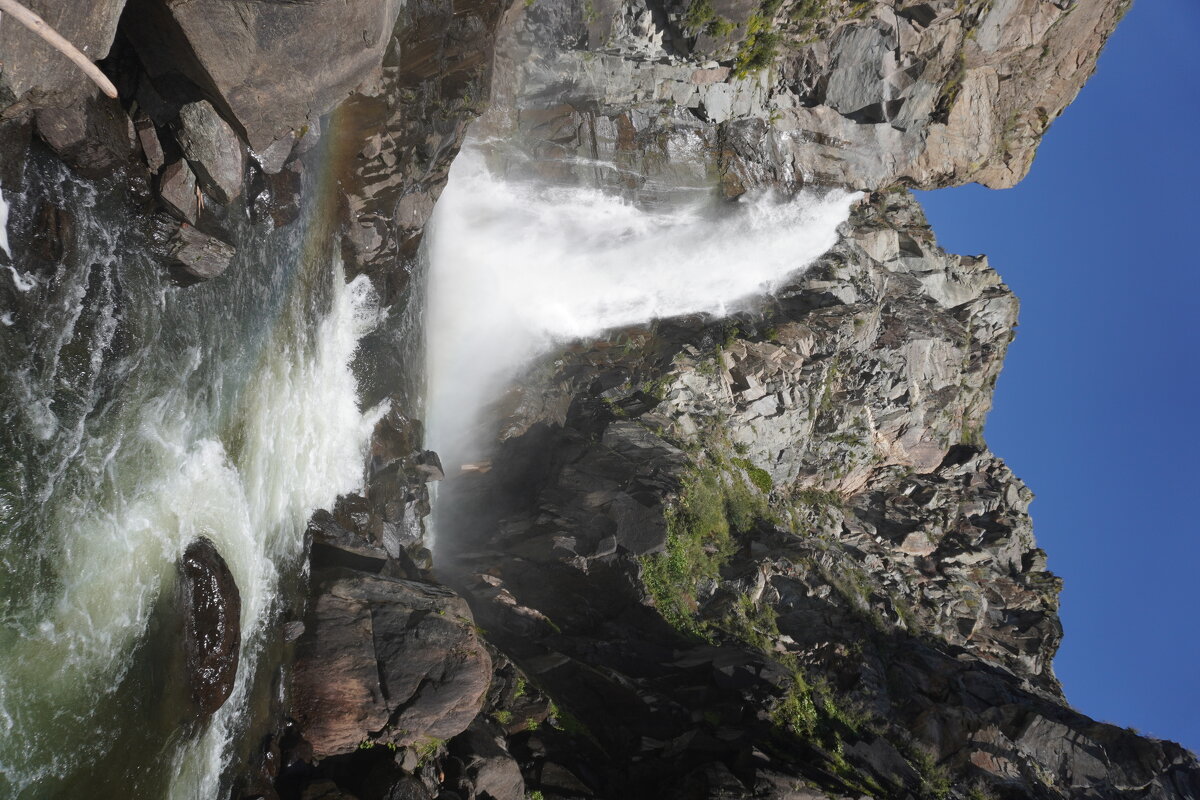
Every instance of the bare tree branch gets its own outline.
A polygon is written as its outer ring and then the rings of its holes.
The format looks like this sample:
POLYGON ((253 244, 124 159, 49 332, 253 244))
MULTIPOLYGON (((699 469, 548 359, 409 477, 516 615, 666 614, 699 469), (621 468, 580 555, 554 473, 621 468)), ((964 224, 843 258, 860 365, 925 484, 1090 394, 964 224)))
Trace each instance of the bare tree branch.
POLYGON ((84 71, 91 80, 95 82, 106 95, 115 99, 118 95, 117 89, 89 58, 47 24, 41 17, 14 0, 0 0, 0 12, 9 14, 66 56, 84 71))

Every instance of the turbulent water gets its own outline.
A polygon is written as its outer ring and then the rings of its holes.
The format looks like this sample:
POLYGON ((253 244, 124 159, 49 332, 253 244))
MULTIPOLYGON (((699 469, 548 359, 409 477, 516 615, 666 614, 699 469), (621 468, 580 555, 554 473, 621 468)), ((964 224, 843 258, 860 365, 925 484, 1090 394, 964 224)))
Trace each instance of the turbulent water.
POLYGON ((34 160, 19 191, 9 190, 0 217, 6 223, 0 279, 0 349, 4 358, 0 393, 0 797, 217 797, 251 704, 271 679, 264 651, 278 641, 282 581, 299 571, 308 514, 361 483, 365 448, 376 414, 360 412, 351 362, 358 340, 375 321, 374 297, 365 278, 348 284, 301 224, 276 233, 242 227, 239 256, 224 277, 183 290, 168 283, 142 234, 125 224, 128 212, 109 190, 78 182, 47 160, 34 160), (192 723, 178 674, 178 613, 172 606, 176 559, 197 535, 214 541, 236 578, 242 597, 242 659, 233 696, 207 725, 192 723), (55 237, 46 237, 47 208, 67 209, 73 219, 59 219, 55 237))
POLYGON ((558 343, 596 335, 607 329, 700 311, 722 316, 750 297, 772 292, 832 247, 857 195, 839 191, 780 197, 771 194, 747 195, 735 203, 694 199, 694 193, 680 192, 680 200, 652 211, 595 189, 551 186, 517 177, 501 178, 488 169, 481 147, 467 147, 453 165, 448 184, 436 208, 429 241, 430 268, 427 319, 428 441, 451 473, 480 454, 469 433, 479 409, 526 360, 558 343))

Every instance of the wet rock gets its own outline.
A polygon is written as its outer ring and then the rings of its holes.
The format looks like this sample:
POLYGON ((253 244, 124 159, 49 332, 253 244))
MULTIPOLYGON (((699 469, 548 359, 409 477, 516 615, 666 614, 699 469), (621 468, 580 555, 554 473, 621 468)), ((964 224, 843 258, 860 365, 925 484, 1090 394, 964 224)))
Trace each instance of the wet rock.
POLYGON ((388 553, 381 547, 364 538, 362 534, 342 527, 328 511, 317 510, 310 521, 308 532, 312 539, 310 551, 310 564, 314 569, 339 566, 355 569, 364 572, 379 573, 388 562, 388 553))
POLYGON ((303 165, 299 162, 293 162, 274 174, 255 170, 251 181, 250 192, 252 199, 251 207, 253 218, 257 221, 268 219, 276 227, 283 227, 296 221, 300 217, 303 185, 303 165))
POLYGON ((414 470, 418 477, 430 482, 442 480, 445 476, 440 459, 437 453, 428 449, 419 453, 414 460, 414 470))
POLYGON ((228 204, 241 194, 245 160, 242 144, 234 131, 206 100, 184 105, 180 112, 177 139, 202 189, 219 203, 228 204))
POLYGON ((60 263, 73 247, 76 234, 76 219, 73 209, 60 207, 47 199, 39 203, 32 239, 32 250, 47 263, 53 264, 60 263))
POLYGON ((174 229, 167 242, 168 263, 172 274, 176 281, 183 285, 187 285, 219 276, 227 269, 236 252, 232 246, 212 236, 207 235, 191 225, 184 223, 174 229))
POLYGON ((200 715, 207 716, 219 709, 229 697, 234 685, 240 653, 240 593, 227 564, 211 541, 202 537, 189 545, 178 565, 180 601, 185 621, 183 643, 185 665, 192 702, 200 715))

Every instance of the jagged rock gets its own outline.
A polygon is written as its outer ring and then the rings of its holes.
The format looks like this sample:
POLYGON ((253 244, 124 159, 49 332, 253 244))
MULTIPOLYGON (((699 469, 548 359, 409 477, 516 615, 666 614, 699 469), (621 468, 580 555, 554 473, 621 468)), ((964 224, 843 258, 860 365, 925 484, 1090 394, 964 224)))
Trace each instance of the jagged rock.
POLYGON ((198 220, 200 199, 194 174, 186 161, 182 159, 164 167, 158 179, 158 194, 168 211, 183 221, 195 225, 198 220))
POLYGON ((157 173, 163 166, 166 160, 162 146, 158 138, 154 123, 150 118, 143 113, 138 115, 133 122, 136 134, 151 173, 157 173))
POLYGON ((289 131, 266 147, 262 152, 251 153, 265 174, 274 175, 279 173, 292 153, 297 141, 295 133, 289 131))
MULTIPOLYGON (((676 21, 649 13, 654 3, 631 4, 648 12, 646 25, 628 26, 614 7, 585 0, 563 0, 513 13, 498 48, 495 112, 485 117, 491 132, 516 137, 545 173, 652 193, 661 178, 670 184, 705 186, 708 166, 721 172, 727 193, 738 194, 753 186, 816 183, 875 189, 899 182, 929 188, 975 181, 994 187, 1011 186, 1027 172, 1041 136, 1092 73, 1098 53, 1128 5, 1124 0, 1086 0, 1067 6, 1037 0, 938 2, 898 11, 889 3, 815 3, 785 0, 766 24, 780 42, 773 73, 731 70, 726 77, 713 81, 710 57, 727 66, 737 63, 726 36, 684 36, 676 21), (597 158, 625 166, 620 172, 597 172, 589 166, 597 158), (696 125, 696 114, 713 125, 696 125)), ((746 10, 724 6, 719 15, 736 22, 746 10)), ((743 23, 735 38, 744 40, 749 26, 743 23)))
POLYGON ((211 541, 202 537, 189 545, 179 563, 180 606, 184 612, 183 646, 185 666, 191 699, 198 713, 204 716, 211 715, 224 704, 233 689, 240 653, 240 592, 226 563, 211 541))
POLYGON ((336 3, 264 3, 231 5, 223 0, 195 0, 185 3, 165 3, 158 0, 130 0, 130 36, 150 75, 157 80, 182 71, 195 85, 207 88, 211 97, 240 127, 254 152, 265 154, 275 144, 328 112, 378 69, 403 4, 397 0, 353 0, 336 3), (179 53, 190 53, 194 57, 181 60, 179 53))
POLYGON ((206 100, 184 105, 180 111, 177 139, 202 189, 219 203, 228 204, 241 194, 245 163, 243 149, 238 136, 206 100))
MULTIPOLYGON (((914 200, 893 192, 855 211, 843 242, 763 309, 726 322, 666 321, 545 357, 510 387, 490 471, 443 483, 438 532, 455 540, 456 552, 438 568, 468 595, 491 641, 535 675, 541 688, 570 709, 605 754, 590 752, 580 794, 700 797, 856 796, 865 784, 880 796, 918 795, 939 779, 964 798, 975 780, 979 790, 1065 798, 1085 784, 1096 797, 1116 797, 1128 786, 1143 786, 1155 798, 1190 798, 1200 767, 1184 750, 1087 719, 1067 707, 1049 664, 1062 635, 1056 614, 1059 585, 1034 542, 1027 510, 1032 495, 984 445, 979 433, 1016 315, 1016 303, 984 259, 952 257, 939 251, 914 200), (722 516, 731 533, 681 545, 681 538, 716 529, 711 514, 722 516), (793 795, 798 775, 821 792, 793 795), (693 565, 715 555, 721 563, 705 573, 693 565), (755 747, 754 768, 743 759, 755 747)), ((548 737, 529 747, 537 762, 570 764, 580 745, 548 737)), ((530 789, 558 792, 561 774, 524 767, 530 789)))
POLYGON ((445 476, 440 458, 436 452, 428 450, 420 452, 414 461, 414 469, 417 475, 421 477, 428 482, 438 481, 442 480, 445 476))
POLYGON ((170 268, 176 280, 184 285, 218 277, 227 269, 236 252, 232 246, 212 236, 206 234, 185 223, 176 227, 167 242, 167 251, 170 268))
POLYGON ((309 551, 312 568, 320 568, 340 566, 377 574, 386 566, 389 556, 385 549, 364 539, 361 535, 343 528, 329 511, 317 510, 310 521, 308 531, 313 540, 309 551))
POLYGON ((489 797, 495 800, 522 800, 526 797, 525 784, 519 765, 503 744, 503 737, 498 737, 482 720, 476 720, 469 728, 452 742, 451 751, 462 753, 464 766, 460 782, 468 790, 464 795, 474 798, 489 797))
POLYGON ((449 590, 429 584, 338 569, 314 571, 314 582, 318 587, 304 635, 300 638, 293 680, 294 716, 317 758, 353 752, 364 739, 405 746, 430 739, 447 739, 463 731, 480 710, 489 681, 491 661, 474 632, 472 615, 465 602, 449 590))

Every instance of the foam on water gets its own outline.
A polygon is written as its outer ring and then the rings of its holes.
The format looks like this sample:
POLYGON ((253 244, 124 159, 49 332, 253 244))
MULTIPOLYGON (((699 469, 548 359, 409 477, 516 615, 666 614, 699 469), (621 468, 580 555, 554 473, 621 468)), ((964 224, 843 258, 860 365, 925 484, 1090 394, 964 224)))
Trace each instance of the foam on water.
POLYGON ((462 438, 479 409, 524 362, 555 343, 597 335, 607 329, 690 313, 726 314, 746 298, 774 291, 832 247, 857 195, 840 191, 783 198, 764 193, 714 207, 712 202, 679 205, 664 212, 652 212, 601 191, 583 188, 556 188, 499 178, 488 170, 479 151, 465 149, 452 168, 449 182, 437 206, 429 242, 430 272, 427 318, 429 402, 429 446, 438 451, 449 471, 473 457, 472 444, 462 438))
MULTIPOLYGON (((118 688, 130 667, 130 653, 145 633, 163 587, 171 584, 175 562, 195 536, 209 537, 225 558, 241 592, 242 655, 233 696, 198 735, 162 743, 163 753, 142 755, 172 761, 170 796, 181 799, 218 797, 236 733, 242 730, 256 664, 277 605, 281 563, 295 563, 303 551, 303 532, 310 512, 361 486, 369 433, 385 409, 359 411, 351 361, 360 339, 378 321, 378 303, 367 277, 346 284, 339 265, 332 279, 332 306, 313 337, 295 319, 278 324, 259 354, 235 408, 222 410, 218 418, 234 421, 223 428, 212 413, 199 413, 188 372, 199 368, 202 351, 198 345, 173 384, 139 407, 117 441, 85 434, 82 418, 77 432, 67 432, 52 418, 45 425, 56 437, 76 442, 65 449, 78 490, 56 492, 49 530, 62 545, 55 559, 57 593, 44 616, 0 649, 0 784, 25 797, 47 779, 68 776, 88 747, 99 758, 109 746, 104 719, 91 719, 118 688), (83 744, 63 747, 63 737, 73 733, 85 737, 83 744)), ((102 313, 95 318, 93 355, 103 353, 112 337, 111 320, 102 313)))
POLYGON ((9 247, 7 227, 9 212, 9 207, 7 203, 4 199, 2 187, 0 189, 0 250, 3 250, 11 259, 11 252, 9 247))
MULTIPOLYGON (((5 201, 2 188, 0 188, 0 248, 11 261, 12 256, 8 238, 8 221, 10 210, 9 204, 5 201)), ((20 292, 27 292, 34 288, 37 284, 34 279, 24 276, 11 264, 5 265, 11 274, 14 285, 20 292)), ((12 323, 4 323, 7 325, 12 323)))
MULTIPOLYGON (((383 406, 361 413, 357 404, 357 383, 349 365, 361 338, 378 322, 378 303, 368 277, 360 276, 346 286, 339 268, 332 312, 320 325, 316 350, 309 359, 275 358, 264 364, 248 391, 249 403, 241 415, 248 440, 232 473, 217 467, 207 474, 218 475, 217 491, 225 490, 237 501, 221 511, 223 518, 239 524, 225 525, 225 541, 216 542, 231 567, 242 593, 242 642, 253 642, 262 632, 259 627, 270 618, 279 580, 274 566, 279 559, 302 553, 305 525, 314 508, 331 507, 337 496, 361 487, 366 448, 372 429, 386 410, 383 406)), ((171 796, 179 798, 209 798, 217 795, 230 744, 246 705, 256 648, 250 647, 233 694, 215 717, 199 743, 181 753, 171 796)))

